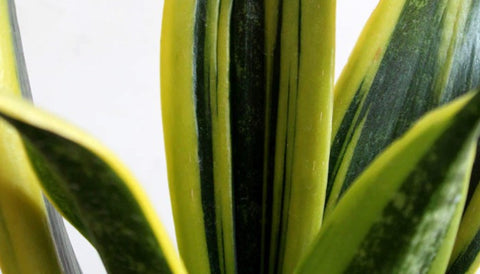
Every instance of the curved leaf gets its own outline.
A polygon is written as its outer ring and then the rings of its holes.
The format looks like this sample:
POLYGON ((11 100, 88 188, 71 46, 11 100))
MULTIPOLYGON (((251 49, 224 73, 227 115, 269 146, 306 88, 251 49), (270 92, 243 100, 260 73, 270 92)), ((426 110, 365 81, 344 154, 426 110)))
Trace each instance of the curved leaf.
MULTIPOLYGON (((59 264, 59 260, 55 252, 55 247, 52 241, 48 224, 48 213, 45 206, 38 180, 29 163, 20 138, 14 129, 1 120, 0 125, 0 267, 4 273, 60 273, 64 270, 72 270, 59 264)), ((0 93, 6 93, 18 96, 22 95, 29 98, 30 94, 23 58, 16 19, 15 9, 13 1, 7 0, 0 0, 0 93)))
POLYGON ((350 59, 335 88, 333 131, 333 137, 327 198, 327 213, 331 212, 340 197, 356 178, 382 150, 405 132, 420 117, 426 112, 480 85, 480 65, 479 30, 480 0, 382 0, 370 19, 359 40, 350 59))
POLYGON ((309 254, 299 269, 301 273, 443 273, 447 266, 447 260, 435 261, 438 255, 453 246, 467 192, 470 173, 477 139, 480 133, 480 93, 467 95, 452 104, 429 113, 401 138, 384 151, 361 175, 346 193, 325 223, 309 254))
POLYGON ((85 134, 19 100, 5 96, 0 96, 0 115, 17 129, 22 137, 30 160, 47 196, 60 211, 97 249, 109 273, 185 273, 184 269, 145 195, 141 190, 135 180, 125 167, 102 146, 85 134))
POLYGON ((35 173, 30 165, 21 140, 16 131, 4 122, 0 120, 0 267, 4 274, 14 273, 62 273, 51 237, 48 225, 47 212, 44 205, 41 191, 35 173))
POLYGON ((480 188, 477 186, 474 190, 472 196, 467 201, 467 203, 457 236, 451 257, 447 273, 451 274, 470 273, 474 273, 480 265, 480 218, 479 214, 480 206, 480 188))
MULTIPOLYGON (((70 274, 81 273, 81 270, 72 247, 61 216, 49 202, 48 199, 43 198, 46 208, 50 231, 55 247, 58 259, 61 265, 62 271, 70 274)), ((11 35, 12 40, 11 43, 13 45, 15 61, 13 62, 15 66, 11 68, 16 70, 16 81, 12 87, 14 92, 19 90, 23 98, 32 101, 32 96, 23 51, 18 23, 17 21, 14 0, 7 0, 9 12, 11 35)), ((38 184, 36 178, 34 184, 38 184)))

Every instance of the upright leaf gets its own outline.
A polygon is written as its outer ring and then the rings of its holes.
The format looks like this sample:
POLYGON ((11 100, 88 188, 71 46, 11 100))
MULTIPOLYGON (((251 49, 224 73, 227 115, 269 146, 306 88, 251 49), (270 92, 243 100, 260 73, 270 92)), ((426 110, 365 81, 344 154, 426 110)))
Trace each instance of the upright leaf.
MULTIPOLYGON (((474 188, 469 189, 469 194, 467 197, 467 201, 464 213, 450 260, 448 271, 449 274, 471 273, 475 273, 480 265, 480 218, 479 214, 480 206, 480 189, 477 182, 476 186, 471 184, 469 185, 474 188)), ((474 165, 474 173, 478 173, 474 165)), ((478 150, 477 148, 477 159, 478 157, 478 150)))
POLYGON ((336 86, 334 102, 333 139, 327 195, 327 213, 331 212, 338 200, 355 179, 371 162, 378 154, 403 133, 424 113, 480 85, 480 58, 478 18, 480 11, 480 0, 382 0, 370 19, 357 44, 351 57, 336 86))
POLYGON ((299 273, 443 273, 447 266, 447 259, 439 262, 435 259, 445 246, 452 246, 459 223, 465 200, 477 139, 480 133, 480 93, 467 95, 455 102, 430 113, 423 118, 404 135, 385 150, 358 178, 326 220, 319 235, 299 269, 299 273))
POLYGON ((30 105, 12 97, 0 95, 0 115, 19 131, 27 151, 29 160, 47 196, 60 211, 93 245, 99 253, 109 273, 185 273, 182 263, 176 256, 175 251, 149 203, 147 198, 127 169, 105 148, 78 130, 34 108, 30 105))
MULTIPOLYGON (((72 273, 81 273, 80 267, 78 263, 63 222, 62 218, 48 200, 44 198, 45 207, 46 207, 50 231, 55 247, 60 266, 63 272, 72 273)), ((16 79, 18 87, 23 98, 27 100, 32 100, 32 96, 25 62, 23 53, 23 49, 20 36, 20 32, 16 16, 14 0, 7 0, 9 12, 11 35, 11 44, 14 50, 15 56, 12 69, 16 70, 16 79)), ((36 180, 34 183, 37 184, 36 180)))
MULTIPOLYGON (((37 179, 29 163, 21 141, 16 131, 1 120, 0 125, 0 267, 4 273, 62 273, 62 268, 57 258, 48 225, 48 216, 37 179)), ((18 29, 13 1, 0 0, 0 93, 29 96, 28 82, 24 77, 25 70, 19 37, 18 29)))
POLYGON ((229 82, 228 78, 230 13, 233 1, 216 1, 171 0, 165 1, 162 28, 161 59, 162 110, 165 144, 169 182, 178 247, 188 270, 203 273, 234 273, 235 265, 232 204, 231 167, 229 124, 230 114, 228 99, 229 82), (213 139, 217 145, 213 146, 213 139))
MULTIPOLYGON (((480 264, 480 219, 478 216, 478 209, 480 205, 479 189, 480 175, 480 141, 477 145, 477 153, 474 166, 472 172, 467 200, 464 213, 455 245, 450 262, 448 273, 474 273, 480 264)), ((455 51, 457 62, 452 65, 452 69, 455 73, 450 78, 447 88, 452 90, 459 86, 460 90, 473 85, 479 85, 480 71, 480 32, 478 28, 480 24, 480 1, 472 1, 472 10, 476 10, 476 13, 472 13, 467 19, 461 35, 457 38, 457 44, 462 45, 455 51)))
POLYGON ((170 1, 165 3, 162 39, 162 111, 170 188, 179 248, 189 270, 193 272, 229 273, 290 272, 307 245, 318 231, 322 220, 331 124, 335 0, 274 1, 226 0, 170 1))
MULTIPOLYGON (((273 273, 292 273, 299 260, 320 229, 325 199, 330 141, 333 95, 333 77, 335 26, 335 14, 336 0, 302 0, 300 1, 272 1, 266 6, 267 22, 266 30, 267 66, 267 91, 270 107, 267 121, 271 122, 267 143, 266 177, 267 195, 266 204, 268 213, 270 200, 272 205, 268 272, 273 273)), ((268 221, 268 217, 263 218, 268 221)))

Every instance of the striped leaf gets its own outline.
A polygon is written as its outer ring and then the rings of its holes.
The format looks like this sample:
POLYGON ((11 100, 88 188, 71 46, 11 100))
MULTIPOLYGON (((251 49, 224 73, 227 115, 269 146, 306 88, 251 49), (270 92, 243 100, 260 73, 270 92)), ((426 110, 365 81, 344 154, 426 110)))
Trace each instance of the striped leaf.
POLYGON ((230 0, 170 1, 165 2, 162 38, 162 111, 170 189, 179 248, 189 271, 203 273, 228 273, 291 272, 305 248, 318 231, 322 218, 331 127, 334 26, 335 0, 276 1, 230 0))
MULTIPOLYGON (((0 120, 0 269, 5 273, 61 273, 66 270, 71 270, 59 264, 54 244, 51 238, 48 223, 48 212, 45 206, 40 187, 34 172, 30 166, 20 138, 15 130, 0 120)), ((30 97, 28 82, 26 74, 13 1, 0 0, 0 92, 17 96, 30 97)), ((78 273, 72 271, 68 273, 78 273)))
POLYGON ((270 128, 267 152, 272 154, 267 156, 266 166, 267 190, 272 186, 266 201, 267 213, 272 200, 272 215, 263 218, 271 221, 270 242, 268 272, 273 273, 292 273, 301 257, 320 229, 324 207, 330 142, 333 101, 333 72, 335 29, 335 13, 336 1, 328 0, 302 0, 300 1, 272 1, 267 6, 267 40, 267 92, 271 106, 269 116, 270 128))
MULTIPOLYGON (((17 21, 14 0, 6 0, 5 10, 8 7, 11 37, 10 35, 3 36, 7 45, 13 46, 14 54, 10 55, 15 59, 6 58, 7 62, 7 66, 13 66, 11 71, 17 71, 9 77, 3 78, 6 84, 10 86, 11 90, 20 94, 27 100, 32 100, 32 96, 25 62, 23 54, 23 50, 20 36, 20 32, 17 21)), ((72 247, 62 218, 60 215, 44 196, 43 200, 46 208, 50 232, 54 242, 55 248, 62 272, 71 273, 81 273, 80 267, 78 263, 72 247)), ((38 185, 36 177, 32 183, 38 185)))
POLYGON ((424 113, 480 85, 480 67, 479 28, 480 0, 382 0, 372 15, 357 44, 351 57, 336 86, 334 98, 333 139, 331 151, 329 178, 327 193, 327 215, 331 212, 338 200, 361 172, 371 163, 374 158, 394 140, 400 136, 424 113))
MULTIPOLYGON (((480 142, 477 146, 477 152, 474 166, 472 172, 467 200, 464 213, 450 261, 448 273, 474 273, 480 265, 480 218, 478 218, 478 210, 480 206, 480 195, 478 186, 480 181, 480 142)), ((467 42, 462 42, 463 48, 457 51, 457 55, 464 59, 456 64, 457 68, 455 68, 460 77, 456 77, 457 81, 451 84, 451 88, 459 84, 461 88, 467 88, 470 83, 478 84, 478 80, 480 68, 480 31, 477 29, 480 24, 480 1, 476 1, 471 4, 476 8, 477 12, 468 18, 462 39, 467 42), (462 73, 462 70, 468 70, 468 74, 462 73), (469 53, 471 54, 462 54, 462 52, 469 53), (467 65, 462 67, 462 63, 467 65)))
POLYGON ((182 263, 178 259, 164 230, 157 218, 145 195, 127 169, 106 149, 84 133, 45 113, 13 97, 2 95, 0 99, 0 116, 17 129, 21 136, 34 171, 48 197, 66 218, 95 246, 109 273, 185 273, 182 263))
POLYGON ((231 177, 230 136, 226 133, 229 129, 228 87, 229 33, 231 1, 222 1, 222 5, 215 1, 171 0, 165 2, 162 29, 162 44, 161 51, 162 109, 165 145, 171 199, 179 250, 188 270, 200 273, 219 273, 221 268, 226 272, 232 273, 235 267, 232 205, 231 200, 231 177), (197 92, 202 89, 209 91, 201 94, 197 92), (213 109, 208 102, 216 102, 213 109), (194 21, 199 16, 204 20, 194 21), (213 146, 213 139, 219 145, 213 146), (216 168, 212 169, 215 161, 216 168))
POLYGON ((480 209, 480 188, 478 187, 480 171, 479 166, 480 155, 477 145, 477 153, 471 179, 464 212, 451 257, 447 273, 451 274, 470 273, 475 273, 480 265, 480 217, 478 213, 480 209))
POLYGON ((428 114, 403 136, 384 151, 358 178, 326 220, 319 235, 299 269, 300 273, 444 273, 448 260, 438 260, 443 254, 444 247, 453 245, 465 201, 477 139, 480 133, 480 93, 467 95, 451 104, 428 114))

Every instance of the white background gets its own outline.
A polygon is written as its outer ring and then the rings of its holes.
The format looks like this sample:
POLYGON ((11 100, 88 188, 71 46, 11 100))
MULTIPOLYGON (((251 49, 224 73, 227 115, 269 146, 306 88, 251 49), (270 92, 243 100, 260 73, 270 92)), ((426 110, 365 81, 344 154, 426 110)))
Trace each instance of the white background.
MULTIPOLYGON (((161 17, 163 4, 162 0, 16 0, 17 10, 34 99, 37 105, 60 116, 85 130, 98 138, 118 155, 131 169, 148 193, 162 221, 173 240, 174 231, 168 192, 163 143, 159 91, 159 52, 161 17)), ((378 0, 338 0, 337 17, 337 76, 345 63, 361 29, 378 0)), ((103 273, 104 269, 95 250, 69 226, 73 244, 84 273, 103 273)))

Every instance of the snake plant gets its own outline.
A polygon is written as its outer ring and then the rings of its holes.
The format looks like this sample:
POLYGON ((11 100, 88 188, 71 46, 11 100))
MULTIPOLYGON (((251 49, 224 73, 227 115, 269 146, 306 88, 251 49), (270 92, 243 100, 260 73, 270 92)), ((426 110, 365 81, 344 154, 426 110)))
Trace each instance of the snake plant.
POLYGON ((338 81, 333 84, 336 0, 165 0, 161 44, 161 104, 169 183, 178 249, 173 246, 142 189, 127 168, 106 148, 81 130, 34 106, 28 101, 29 89, 16 20, 13 0, 0 0, 0 267, 4 273, 81 273, 53 207, 95 247, 108 273, 475 273, 480 263, 480 152, 480 0, 381 0, 369 19, 338 81))

